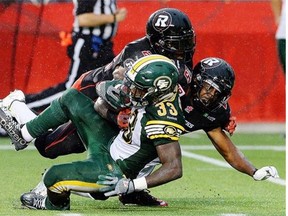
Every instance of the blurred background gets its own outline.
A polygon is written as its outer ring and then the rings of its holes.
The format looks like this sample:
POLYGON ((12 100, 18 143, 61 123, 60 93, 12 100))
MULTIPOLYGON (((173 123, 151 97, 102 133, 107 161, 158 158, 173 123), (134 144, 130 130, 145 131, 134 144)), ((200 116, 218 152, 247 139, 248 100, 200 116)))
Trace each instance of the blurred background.
MULTIPOLYGON (((118 32, 114 40, 115 55, 129 42, 145 35, 146 22, 150 14, 163 7, 172 7, 180 9, 189 16, 196 32, 197 42, 194 58, 194 64, 204 57, 215 56, 226 59, 234 68, 236 73, 236 81, 230 102, 233 113, 239 122, 285 123, 285 76, 279 63, 276 46, 275 37, 276 27, 269 0, 257 1, 216 1, 212 0, 208 1, 195 0, 185 1, 174 0, 170 1, 120 0, 117 7, 126 7, 128 11, 127 19, 119 24, 118 32)), ((66 47, 61 46, 60 31, 70 32, 73 20, 73 3, 68 0, 41 1, 47 4, 35 4, 36 1, 14 0, 5 1, 0 0, 0 72, 1 78, 0 99, 16 88, 28 93, 34 93, 59 82, 65 79, 69 68, 69 60, 66 53, 66 47)))

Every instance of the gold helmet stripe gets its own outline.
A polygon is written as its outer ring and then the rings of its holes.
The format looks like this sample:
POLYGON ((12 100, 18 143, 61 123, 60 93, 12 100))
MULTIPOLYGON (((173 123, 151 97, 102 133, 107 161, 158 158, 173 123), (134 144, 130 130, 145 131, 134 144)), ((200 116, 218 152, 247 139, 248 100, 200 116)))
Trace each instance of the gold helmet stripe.
POLYGON ((166 62, 174 66, 177 71, 177 68, 173 62, 168 58, 162 55, 154 54, 153 55, 149 55, 141 58, 135 62, 133 66, 129 72, 131 75, 135 73, 140 70, 140 69, 148 64, 153 63, 151 62, 161 61, 166 62))

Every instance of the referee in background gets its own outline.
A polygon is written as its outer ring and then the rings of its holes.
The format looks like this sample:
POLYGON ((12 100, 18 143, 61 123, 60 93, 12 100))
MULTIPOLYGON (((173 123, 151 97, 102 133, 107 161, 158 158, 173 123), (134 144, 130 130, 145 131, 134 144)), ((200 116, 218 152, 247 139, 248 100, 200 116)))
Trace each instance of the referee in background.
POLYGON ((67 52, 71 61, 68 75, 65 81, 35 94, 25 94, 27 106, 38 113, 45 109, 54 100, 61 96, 64 91, 72 86, 72 85, 83 73, 107 64, 112 61, 115 56, 113 49, 113 44, 112 40, 116 33, 118 24, 126 18, 127 12, 126 8, 121 8, 117 9, 116 0, 73 0, 74 6, 73 14, 75 18, 74 19, 72 34, 62 35, 62 42, 64 42, 67 47, 67 52))

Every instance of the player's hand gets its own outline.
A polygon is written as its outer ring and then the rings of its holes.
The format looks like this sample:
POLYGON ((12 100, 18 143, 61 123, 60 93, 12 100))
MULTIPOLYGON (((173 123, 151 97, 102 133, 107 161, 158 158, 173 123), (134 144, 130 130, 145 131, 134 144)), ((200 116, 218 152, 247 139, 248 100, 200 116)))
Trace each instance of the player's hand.
POLYGON ((131 111, 131 110, 127 108, 128 109, 125 109, 119 112, 118 116, 117 117, 117 123, 120 129, 123 129, 128 127, 129 118, 131 111))
POLYGON ((257 170, 253 175, 253 179, 257 181, 265 180, 270 177, 277 178, 279 178, 278 172, 276 168, 273 166, 266 166, 264 167, 263 167, 257 170))
POLYGON ((229 121, 225 128, 224 128, 230 135, 231 136, 232 136, 236 129, 237 125, 236 121, 236 117, 234 116, 230 116, 229 121))
POLYGON ((109 175, 99 175, 98 178, 97 184, 106 186, 108 187, 103 187, 99 189, 99 192, 105 192, 112 191, 114 190, 116 185, 119 180, 118 177, 112 176, 108 174, 109 175))
POLYGON ((127 69, 121 66, 119 66, 113 71, 112 75, 113 73, 113 79, 116 80, 122 80, 124 79, 124 75, 127 69))
MULTIPOLYGON (((112 190, 110 185, 110 190, 106 192, 104 191, 103 190, 100 192, 105 192, 104 195, 107 197, 118 195, 123 195, 129 194, 135 191, 135 189, 134 185, 133 180, 124 178, 121 178, 117 183, 114 189, 113 188, 112 190)), ((105 184, 105 181, 101 183, 105 184)), ((107 184, 109 181, 106 182, 107 184)))

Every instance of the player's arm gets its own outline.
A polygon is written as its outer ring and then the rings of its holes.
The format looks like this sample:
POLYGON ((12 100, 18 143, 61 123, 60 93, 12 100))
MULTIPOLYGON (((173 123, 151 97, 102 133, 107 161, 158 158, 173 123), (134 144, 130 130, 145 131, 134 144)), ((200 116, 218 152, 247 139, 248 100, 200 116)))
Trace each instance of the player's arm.
POLYGON ((157 153, 162 165, 161 166, 160 168, 155 171, 150 175, 146 177, 147 187, 149 188, 161 185, 168 182, 175 180, 182 177, 182 168, 181 153, 180 146, 178 142, 173 142, 164 145, 160 145, 156 147, 157 153))
POLYGON ((86 13, 78 15, 77 18, 78 22, 80 27, 93 27, 111 23, 119 22, 123 21, 126 17, 127 14, 127 10, 125 8, 121 8, 114 14, 102 14, 86 13))
POLYGON ((181 153, 180 146, 178 142, 171 142, 171 143, 160 145, 156 147, 159 158, 162 164, 161 167, 148 176, 135 179, 131 179, 123 178, 119 180, 115 177, 107 176, 99 176, 98 184, 107 185, 111 186, 100 190, 102 192, 106 192, 104 196, 112 196, 122 194, 127 194, 131 193, 135 191, 141 191, 145 189, 155 187, 169 182, 182 177, 182 170, 181 153))
POLYGON ((219 128, 221 127, 217 128, 207 132, 207 134, 210 139, 217 150, 230 165, 237 170, 250 176, 254 178, 254 180, 264 180, 270 177, 274 177, 275 178, 279 177, 278 172, 276 168, 272 166, 266 166, 259 169, 255 168, 245 157, 243 153, 233 144, 231 140, 221 128, 219 128))
POLYGON ((219 127, 207 132, 207 134, 209 138, 217 150, 230 165, 237 170, 244 173, 249 174, 247 175, 253 176, 253 174, 256 170, 256 168, 248 161, 240 150, 233 144, 231 140, 226 134, 226 133, 219 127))

